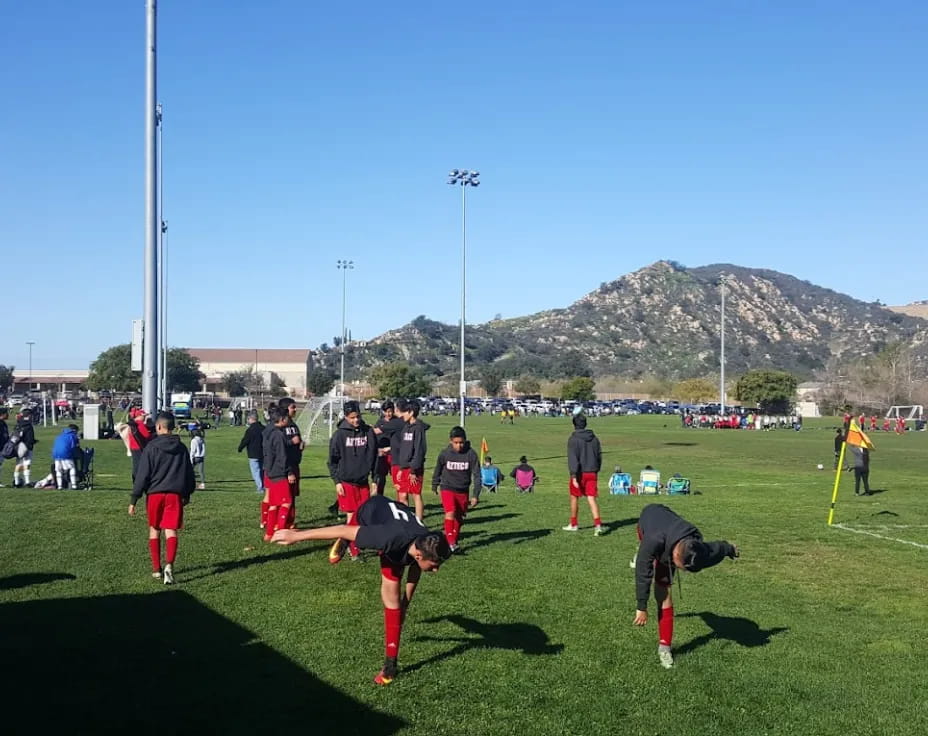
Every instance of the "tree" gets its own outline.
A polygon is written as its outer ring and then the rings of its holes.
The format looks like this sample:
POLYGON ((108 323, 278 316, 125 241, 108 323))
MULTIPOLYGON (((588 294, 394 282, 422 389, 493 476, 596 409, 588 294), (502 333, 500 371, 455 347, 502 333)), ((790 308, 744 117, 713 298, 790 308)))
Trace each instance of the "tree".
POLYGON ((199 360, 182 348, 169 348, 167 352, 167 363, 166 367, 168 391, 194 392, 200 390, 205 376, 199 369, 199 360))
POLYGON ((486 392, 488 396, 498 396, 502 385, 502 377, 499 371, 491 366, 485 366, 480 373, 481 386, 486 392))
POLYGON ((413 397, 427 395, 431 392, 431 386, 419 370, 411 367, 406 363, 397 362, 381 365, 374 369, 371 374, 371 383, 377 387, 380 397, 413 397))
POLYGON ((245 396, 247 392, 247 384, 248 376, 246 372, 241 370, 224 373, 221 379, 221 384, 224 390, 228 393, 230 397, 238 397, 245 396))
POLYGON ((4 393, 12 389, 14 382, 14 376, 15 366, 7 366, 0 364, 0 393, 4 393))
POLYGON ((514 388, 515 392, 521 395, 536 395, 540 394, 541 388, 540 382, 535 378, 531 376, 524 376, 515 383, 514 388))
POLYGON ((694 403, 712 400, 718 397, 718 393, 719 387, 708 380, 703 378, 693 378, 680 381, 673 386, 672 393, 674 398, 694 403))
POLYGON ((592 369, 587 359, 580 351, 571 349, 564 352, 557 357, 553 362, 550 369, 552 377, 592 377, 592 369))
POLYGON ((270 386, 271 392, 275 394, 282 391, 287 388, 287 386, 283 379, 276 373, 272 371, 271 376, 270 386))
POLYGON ((595 399, 594 387, 596 383, 589 377, 582 376, 571 379, 564 383, 561 389, 561 398, 565 400, 588 401, 595 399))
POLYGON ((141 373, 131 371, 131 344, 124 344, 105 349, 90 365, 90 370, 88 378, 85 384, 87 388, 93 391, 109 390, 123 392, 136 392, 141 390, 141 373))
POLYGON ((336 381, 336 377, 334 373, 325 369, 319 369, 311 372, 307 382, 307 390, 315 396, 324 396, 332 389, 336 381))
POLYGON ((746 373, 740 377, 735 386, 735 393, 738 400, 759 408, 762 412, 777 414, 787 413, 794 398, 798 382, 794 376, 786 372, 769 370, 754 370, 746 373))

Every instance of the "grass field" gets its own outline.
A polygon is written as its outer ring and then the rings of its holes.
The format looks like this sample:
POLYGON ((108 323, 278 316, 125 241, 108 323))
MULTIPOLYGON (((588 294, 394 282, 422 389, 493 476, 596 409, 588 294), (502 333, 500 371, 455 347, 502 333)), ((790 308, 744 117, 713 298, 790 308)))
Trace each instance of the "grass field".
MULTIPOLYGON (((805 431, 760 433, 683 430, 673 418, 641 417, 591 419, 603 443, 607 470, 617 463, 636 474, 646 463, 691 477, 697 496, 660 498, 699 526, 708 538, 726 538, 742 546, 742 559, 685 578, 676 599, 676 669, 664 672, 657 663, 655 616, 644 630, 631 627, 635 605, 633 575, 628 565, 636 546, 634 523, 647 498, 601 496, 606 537, 593 537, 588 513, 581 513, 581 533, 566 533, 566 419, 524 419, 509 427, 483 417, 468 422, 472 440, 486 435, 494 459, 507 473, 524 452, 543 479, 534 495, 516 496, 510 483, 482 501, 462 530, 466 553, 423 581, 403 633, 400 678, 388 689, 370 683, 383 659, 377 562, 329 566, 322 543, 282 548, 263 546, 257 524, 258 503, 244 457, 234 452, 242 430, 225 426, 207 436, 207 491, 195 493, 181 542, 176 587, 168 589, 149 578, 145 519, 127 517, 129 460, 119 442, 98 442, 96 491, 0 490, 0 654, 9 677, 3 690, 8 724, 26 716, 33 732, 277 733, 294 726, 310 734, 842 734, 928 733, 925 692, 928 618, 928 549, 825 526, 830 495, 833 421, 808 422, 805 431)), ((853 498, 851 475, 845 475, 836 518, 852 527, 928 546, 928 503, 925 476, 928 435, 875 436, 872 497, 853 498)), ((299 516, 302 525, 324 524, 333 493, 325 472, 321 447, 307 452, 299 516)), ((452 421, 437 419, 429 434, 431 459, 443 444, 452 421)), ((41 430, 34 478, 44 472, 53 433, 41 430)), ((442 528, 438 498, 427 493, 427 524, 442 528)), ((12 468, 7 462, 1 480, 8 485, 12 468)))

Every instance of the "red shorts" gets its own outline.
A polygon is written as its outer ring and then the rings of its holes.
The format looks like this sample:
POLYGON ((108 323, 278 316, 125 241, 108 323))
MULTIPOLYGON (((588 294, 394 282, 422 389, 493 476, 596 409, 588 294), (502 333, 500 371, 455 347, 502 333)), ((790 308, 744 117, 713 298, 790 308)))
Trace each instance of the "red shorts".
MULTIPOLYGON (((653 563, 655 572, 654 579, 656 585, 668 588, 672 586, 672 574, 669 566, 656 559, 653 563)), ((640 526, 636 526, 637 535, 639 542, 642 540, 642 534, 640 526)))
POLYGON ((275 480, 269 478, 265 480, 268 494, 268 503, 270 507, 278 507, 292 503, 291 486, 286 477, 275 480))
POLYGON ((597 473, 582 473, 579 483, 579 488, 574 487, 574 478, 570 478, 569 485, 570 495, 574 497, 594 497, 598 496, 597 481, 597 473))
POLYGON ((411 469, 402 469, 401 482, 398 492, 412 495, 421 495, 423 477, 414 473, 411 469))
POLYGON ((156 529, 178 530, 183 528, 183 504, 180 495, 173 493, 154 493, 147 495, 146 506, 149 526, 156 529))
POLYGON ((392 482, 396 490, 399 491, 402 487, 403 479, 405 470, 391 463, 390 470, 392 482))
POLYGON ((368 485, 360 486, 342 482, 343 494, 338 496, 338 506, 341 511, 353 513, 357 511, 361 505, 370 498, 370 489, 368 485))
POLYGON ((381 574, 384 579, 393 582, 398 582, 402 580, 404 572, 404 566, 394 564, 381 556, 380 559, 381 574))
POLYGON ((441 489, 441 496, 442 505, 445 513, 458 513, 463 516, 465 515, 468 507, 469 496, 467 492, 463 492, 441 489))

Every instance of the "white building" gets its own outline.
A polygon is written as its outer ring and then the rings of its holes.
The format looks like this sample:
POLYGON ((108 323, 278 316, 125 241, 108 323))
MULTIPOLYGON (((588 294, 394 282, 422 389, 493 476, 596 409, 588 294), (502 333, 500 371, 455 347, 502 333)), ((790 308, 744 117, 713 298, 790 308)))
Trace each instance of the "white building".
POLYGON ((299 397, 305 396, 307 383, 312 366, 312 358, 311 351, 307 349, 271 349, 249 348, 228 349, 222 348, 187 348, 185 351, 200 361, 200 370, 206 377, 206 390, 221 391, 221 385, 224 374, 245 370, 249 370, 264 375, 267 384, 270 373, 275 374, 285 383, 290 394, 299 397))
POLYGON ((81 386, 87 379, 89 375, 89 369, 39 369, 27 370, 15 369, 14 374, 14 382, 13 393, 24 393, 28 391, 48 391, 63 393, 79 390, 81 386))

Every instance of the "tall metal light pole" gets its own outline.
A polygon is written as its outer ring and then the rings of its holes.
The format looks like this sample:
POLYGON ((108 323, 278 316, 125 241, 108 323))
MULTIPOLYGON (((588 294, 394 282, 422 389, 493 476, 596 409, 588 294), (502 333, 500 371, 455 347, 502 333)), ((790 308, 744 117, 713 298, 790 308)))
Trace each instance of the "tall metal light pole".
POLYGON ((343 301, 342 316, 340 374, 340 396, 344 397, 345 393, 345 362, 347 329, 346 327, 347 305, 347 272, 354 269, 354 265, 353 261, 345 260, 337 260, 337 268, 342 271, 343 277, 343 301))
POLYGON ((461 277, 462 281, 461 290, 460 341, 460 424, 463 428, 465 422, 465 404, 466 392, 465 369, 465 334, 466 300, 466 191, 468 186, 479 187, 479 172, 466 170, 453 169, 449 174, 448 185, 460 185, 462 194, 462 258, 461 277))
POLYGON ((721 304, 721 318, 720 331, 721 335, 720 346, 720 414, 724 416, 726 399, 725 392, 725 311, 726 289, 726 275, 721 273, 720 280, 721 304))
POLYGON ((158 239, 158 277, 159 311, 158 360, 160 381, 158 391, 160 399, 159 404, 162 409, 170 409, 170 403, 167 391, 167 337, 166 332, 167 246, 167 223, 164 219, 163 137, 163 105, 159 102, 156 107, 157 147, 157 179, 159 188, 158 205, 158 218, 159 222, 158 239))
POLYGON ((32 350, 34 345, 36 344, 35 341, 27 341, 26 343, 28 347, 28 373, 29 387, 28 391, 31 392, 32 390, 32 350))
POLYGON ((144 131, 145 171, 144 194, 145 228, 143 310, 144 325, 143 344, 142 404, 144 411, 153 412, 157 409, 159 359, 158 304, 158 209, 156 155, 157 142, 156 138, 157 6, 157 0, 146 0, 145 83, 145 120, 144 131))

